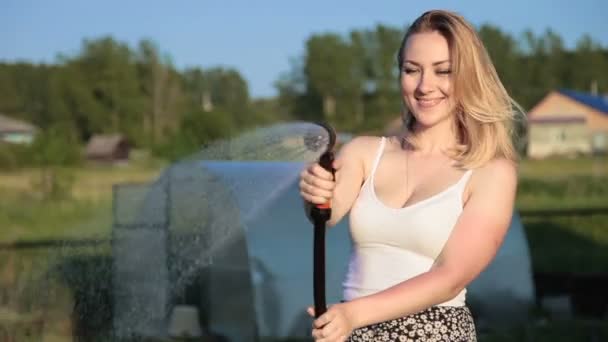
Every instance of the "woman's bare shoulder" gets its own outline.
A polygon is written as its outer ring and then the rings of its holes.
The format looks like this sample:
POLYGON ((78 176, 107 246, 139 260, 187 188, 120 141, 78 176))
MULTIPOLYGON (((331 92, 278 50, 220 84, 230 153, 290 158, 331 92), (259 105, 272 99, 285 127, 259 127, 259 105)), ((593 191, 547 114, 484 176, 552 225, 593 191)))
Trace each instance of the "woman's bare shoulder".
POLYGON ((517 175, 518 171, 516 162, 505 158, 496 158, 489 161, 474 171, 474 182, 475 188, 497 187, 506 188, 511 188, 517 185, 517 175))
POLYGON ((373 136, 357 136, 341 147, 338 158, 342 159, 342 162, 346 164, 357 165, 362 168, 363 173, 362 177, 366 177, 380 145, 381 137, 373 136))
POLYGON ((478 173, 486 175, 503 176, 513 176, 517 174, 517 163, 511 160, 504 158, 494 158, 482 166, 478 169, 478 173))
POLYGON ((369 151, 377 151, 380 143, 381 137, 373 136, 358 136, 343 145, 340 152, 349 155, 359 156, 359 157, 368 155, 369 151))

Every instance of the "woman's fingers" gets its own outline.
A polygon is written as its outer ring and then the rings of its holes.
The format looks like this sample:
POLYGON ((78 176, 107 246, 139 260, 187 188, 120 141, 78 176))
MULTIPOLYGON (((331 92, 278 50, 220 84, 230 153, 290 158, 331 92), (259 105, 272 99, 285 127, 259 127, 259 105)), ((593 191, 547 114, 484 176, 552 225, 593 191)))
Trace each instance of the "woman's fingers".
POLYGON ((327 180, 316 176, 309 173, 307 173, 301 177, 301 181, 302 180, 307 184, 312 187, 324 190, 328 190, 329 191, 333 190, 335 186, 335 182, 332 180, 327 180))
POLYGON ((330 173, 325 170, 317 164, 312 164, 301 172, 299 185, 301 196, 307 201, 314 204, 321 204, 325 203, 333 197, 333 190, 335 187, 335 183, 330 173))
POLYGON ((327 190, 333 190, 335 186, 335 181, 331 180, 324 179, 314 175, 308 174, 301 178, 308 184, 316 188, 327 190))
POLYGON ((309 165, 308 169, 309 173, 319 178, 330 181, 333 181, 334 176, 333 173, 319 165, 318 163, 314 163, 314 164, 309 165))
POLYGON ((311 306, 307 308, 307 312, 313 319, 315 316, 315 312, 314 307, 311 306))
POLYGON ((327 324, 321 329, 323 334, 324 338, 328 338, 331 340, 333 340, 339 337, 339 325, 338 327, 336 323, 331 322, 327 324))
MULTIPOLYGON (((313 321, 312 337, 314 338, 316 342, 341 342, 346 341, 350 333, 348 326, 338 311, 332 311, 330 305, 330 310, 313 321)), ((312 317, 314 317, 314 307, 311 306, 307 308, 308 314, 312 317)))
POLYGON ((313 327, 320 329, 327 325, 332 320, 329 312, 326 312, 326 313, 322 315, 318 318, 313 321, 313 327))
POLYGON ((342 331, 336 326, 332 325, 328 325, 322 329, 313 329, 312 333, 312 337, 314 338, 316 342, 341 342, 346 340, 346 337, 342 331))
POLYGON ((316 187, 312 185, 304 180, 301 180, 299 184, 299 185, 301 192, 313 197, 323 197, 327 199, 332 197, 333 195, 333 191, 331 188, 330 190, 322 188, 316 187))

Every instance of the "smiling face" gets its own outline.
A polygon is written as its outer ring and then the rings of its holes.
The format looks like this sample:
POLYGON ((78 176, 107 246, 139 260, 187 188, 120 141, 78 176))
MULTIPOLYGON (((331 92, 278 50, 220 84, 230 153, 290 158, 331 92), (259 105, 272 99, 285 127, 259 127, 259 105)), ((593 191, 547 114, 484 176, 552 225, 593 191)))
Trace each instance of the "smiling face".
POLYGON ((412 34, 405 43, 403 54, 403 62, 401 66, 401 86, 403 99, 415 119, 417 124, 423 127, 428 127, 453 120, 454 104, 452 93, 452 69, 449 46, 446 38, 437 31, 431 31, 412 34))

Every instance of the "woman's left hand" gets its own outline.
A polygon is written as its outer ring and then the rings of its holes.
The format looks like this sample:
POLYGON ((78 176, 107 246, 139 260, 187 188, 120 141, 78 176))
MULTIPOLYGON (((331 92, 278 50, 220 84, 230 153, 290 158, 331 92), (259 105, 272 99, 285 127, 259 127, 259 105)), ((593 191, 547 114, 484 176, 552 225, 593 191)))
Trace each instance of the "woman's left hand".
MULTIPOLYGON (((318 318, 314 320, 313 325, 312 336, 316 342, 341 342, 346 341, 354 329, 351 318, 349 317, 346 305, 342 303, 330 306, 326 312, 318 318)), ((307 311, 310 316, 314 318, 314 307, 309 307, 307 311)))

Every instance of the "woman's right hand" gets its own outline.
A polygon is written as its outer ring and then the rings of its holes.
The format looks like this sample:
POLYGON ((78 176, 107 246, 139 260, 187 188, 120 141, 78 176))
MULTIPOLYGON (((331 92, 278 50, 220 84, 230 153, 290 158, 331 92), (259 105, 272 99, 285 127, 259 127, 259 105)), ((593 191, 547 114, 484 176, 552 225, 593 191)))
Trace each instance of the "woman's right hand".
MULTIPOLYGON (((301 172, 299 185, 300 193, 303 199, 308 202, 316 205, 328 203, 333 197, 333 192, 336 184, 332 172, 329 171, 320 166, 318 162, 310 164, 301 172)), ((337 170, 339 166, 335 160, 333 167, 337 170)))

